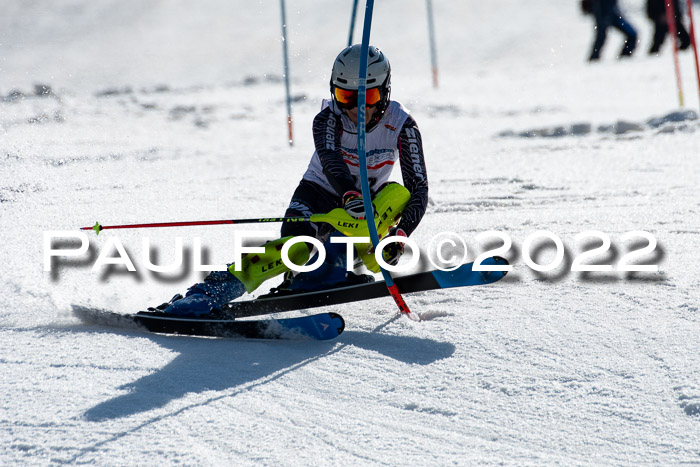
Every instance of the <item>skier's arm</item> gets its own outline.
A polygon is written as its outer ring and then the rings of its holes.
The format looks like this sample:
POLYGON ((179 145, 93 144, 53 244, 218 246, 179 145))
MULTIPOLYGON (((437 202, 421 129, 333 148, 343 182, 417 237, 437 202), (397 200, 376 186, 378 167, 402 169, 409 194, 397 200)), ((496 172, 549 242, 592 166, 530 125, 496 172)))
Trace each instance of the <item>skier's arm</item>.
POLYGON ((410 115, 401 130, 398 143, 400 163, 404 185, 412 195, 403 213, 398 228, 402 229, 408 236, 412 233, 420 222, 426 210, 428 202, 428 184, 427 173, 424 159, 421 134, 414 119, 410 115))
POLYGON ((314 119, 312 128, 315 147, 323 168, 324 174, 338 194, 342 196, 345 192, 356 190, 355 182, 347 166, 344 161, 341 151, 341 147, 342 123, 339 115, 335 115, 329 106, 317 114, 314 119))

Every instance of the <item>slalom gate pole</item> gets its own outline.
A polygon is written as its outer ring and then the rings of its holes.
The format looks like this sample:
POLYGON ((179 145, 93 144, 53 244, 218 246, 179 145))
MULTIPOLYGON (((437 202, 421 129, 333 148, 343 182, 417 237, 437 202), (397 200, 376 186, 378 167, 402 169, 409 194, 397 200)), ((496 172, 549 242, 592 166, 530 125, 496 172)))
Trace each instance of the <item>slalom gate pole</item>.
POLYGON ((158 223, 150 223, 104 226, 100 225, 98 221, 93 227, 81 227, 80 230, 93 230, 98 234, 103 230, 118 229, 153 228, 171 227, 196 226, 230 224, 244 224, 263 223, 286 222, 312 222, 312 217, 287 217, 265 218, 236 219, 224 220, 185 221, 158 223))
POLYGON ((690 28, 689 33, 694 53, 695 64, 697 81, 698 81, 698 94, 700 99, 700 63, 698 57, 698 50, 696 38, 695 34, 695 30, 693 14, 693 9, 692 0, 687 0, 687 6, 690 24, 690 28))
POLYGON ((282 34, 283 51, 284 71, 286 94, 287 115, 288 133, 289 146, 293 146, 293 134, 292 119, 291 106, 290 83, 289 68, 287 30, 285 0, 280 0, 281 10, 282 34))
POLYGON ((682 81, 679 60, 678 56, 677 33, 674 8, 672 0, 666 0, 665 2, 668 31, 672 44, 675 70, 680 107, 684 107, 684 103, 682 87, 682 81))
MULTIPOLYGON (((375 250, 379 242, 378 235, 374 221, 374 214, 368 177, 365 143, 366 139, 366 90, 369 42, 374 0, 367 0, 365 12, 359 71, 357 126, 358 142, 358 153, 361 185, 365 214, 371 241, 375 250)), ((396 303, 401 313, 405 314, 413 320, 421 319, 412 313, 400 293, 389 272, 380 267, 383 276, 387 287, 392 297, 396 303)))
POLYGON ((437 57, 435 41, 434 24, 433 15, 432 0, 426 0, 427 11, 428 27, 430 48, 431 60, 433 83, 434 88, 438 88, 438 74, 437 57))
POLYGON ((348 47, 349 47, 353 44, 354 26, 355 28, 356 17, 358 2, 360 0, 354 0, 353 3, 353 8, 352 10, 350 26, 348 40, 348 47))

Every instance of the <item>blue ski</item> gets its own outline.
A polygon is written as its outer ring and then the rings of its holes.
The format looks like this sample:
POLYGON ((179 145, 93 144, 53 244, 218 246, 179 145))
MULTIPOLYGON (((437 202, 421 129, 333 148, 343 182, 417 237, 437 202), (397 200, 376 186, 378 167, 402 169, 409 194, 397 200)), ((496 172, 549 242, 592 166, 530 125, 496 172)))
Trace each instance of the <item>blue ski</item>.
MULTIPOLYGON (((223 314, 233 317, 242 317, 259 315, 347 303, 389 296, 389 292, 384 281, 378 281, 322 290, 287 294, 270 294, 252 300, 235 301, 223 306, 223 314)), ((501 279, 506 275, 506 271, 473 271, 473 262, 463 265, 452 271, 446 271, 436 270, 394 278, 395 283, 402 294, 407 294, 431 290, 490 284, 501 279)), ((490 266, 506 266, 510 263, 505 259, 500 257, 492 257, 484 260, 481 265, 490 266)))
POLYGON ((322 313, 306 316, 278 319, 241 320, 219 319, 211 317, 195 318, 187 318, 177 317, 159 312, 141 312, 134 314, 120 314, 110 311, 73 305, 73 314, 86 324, 93 324, 130 329, 137 329, 157 333, 217 337, 298 340, 326 340, 335 338, 343 332, 345 324, 343 318, 335 313, 322 313))

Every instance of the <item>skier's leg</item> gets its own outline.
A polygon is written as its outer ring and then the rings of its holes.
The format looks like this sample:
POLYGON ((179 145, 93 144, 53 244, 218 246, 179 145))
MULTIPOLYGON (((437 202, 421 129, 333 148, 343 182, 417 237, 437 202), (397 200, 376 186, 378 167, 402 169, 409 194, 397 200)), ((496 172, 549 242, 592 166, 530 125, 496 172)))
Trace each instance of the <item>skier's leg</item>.
MULTIPOLYGON (((329 192, 320 186, 312 182, 302 180, 296 189, 285 213, 285 217, 308 217, 314 214, 322 213, 326 213, 336 208, 342 207, 342 197, 329 192)), ((281 229, 281 237, 294 236, 308 236, 325 241, 328 236, 333 230, 328 224, 324 223, 302 222, 295 222, 291 223, 283 223, 281 229)))
MULTIPOLYGON (((373 276, 365 275, 359 275, 347 270, 348 260, 352 261, 347 254, 347 245, 343 243, 334 243, 331 239, 344 236, 340 233, 334 232, 324 244, 325 260, 316 269, 306 272, 295 273, 291 272, 287 274, 284 282, 272 291, 285 292, 297 292, 326 289, 340 286, 374 281, 373 276)), ((308 261, 312 265, 318 258, 318 253, 308 261)))
POLYGON ((593 12, 596 24, 596 33, 594 42, 591 53, 589 57, 589 61, 594 61, 600 59, 600 54, 606 40, 607 34, 607 29, 610 23, 609 16, 602 6, 602 2, 593 2, 593 12))
POLYGON ((686 50, 691 44, 691 38, 682 21, 682 17, 677 13, 676 20, 676 26, 679 43, 679 50, 686 50))
MULTIPOLYGON (((338 286, 344 283, 370 282, 373 276, 359 275, 347 271, 347 246, 343 243, 331 243, 333 237, 343 236, 342 232, 334 232, 329 236, 324 236, 325 241, 324 246, 326 258, 323 264, 313 271, 290 275, 280 288, 291 290, 312 290, 338 286)), ((394 181, 383 185, 373 197, 372 202, 376 215, 375 222, 379 238, 384 238, 388 233, 390 228, 398 223, 401 215, 410 198, 410 194, 406 188, 394 181)), ((379 271, 376 261, 370 252, 372 244, 361 244, 356 247, 360 261, 366 262, 366 267, 375 272, 379 271)), ((348 218, 348 224, 356 224, 356 220, 348 218)), ((300 215, 288 211, 288 215, 300 215)), ((308 262, 314 263, 316 256, 308 262)), ((293 229, 287 229, 287 233, 293 229)), ((347 234, 352 235, 353 231, 347 234)))
POLYGON ((397 224, 411 196, 410 192, 401 184, 394 182, 388 182, 381 186, 373 197, 372 202, 377 216, 376 223, 378 236, 382 238, 386 235, 391 227, 397 224))
MULTIPOLYGON (((282 236, 309 236, 321 240, 324 244, 326 258, 323 264, 313 271, 298 273, 290 272, 281 286, 276 289, 283 290, 308 290, 324 288, 333 283, 337 283, 347 280, 345 245, 341 244, 331 243, 329 239, 332 235, 339 235, 328 223, 316 223, 306 222, 283 224, 281 231, 282 236)), ((342 198, 311 182, 302 180, 293 195, 285 215, 290 217, 301 216, 307 217, 319 213, 325 213, 342 206, 342 198)), ((308 262, 315 263, 318 253, 308 262)))
POLYGON ((650 54, 654 54, 658 53, 664 41, 668 31, 668 27, 664 17, 664 20, 658 19, 654 22, 655 26, 652 44, 649 51, 650 54))
MULTIPOLYGON (((391 227, 397 225, 405 207, 410 199, 410 193, 405 187, 398 183, 391 182, 382 186, 373 198, 373 204, 375 208, 377 229, 378 237, 381 239, 387 236, 391 227)), ((366 268, 375 273, 380 272, 380 268, 374 256, 374 250, 372 244, 356 244, 356 250, 358 257, 362 262, 366 268)))
MULTIPOLYGON (((229 265, 228 270, 212 272, 201 282, 190 287, 185 297, 175 301, 165 309, 165 313, 182 316, 187 315, 197 316, 207 314, 231 301, 247 292, 253 292, 263 282, 290 270, 282 260, 282 249, 284 245, 291 237, 286 237, 264 244, 265 253, 251 253, 241 256, 241 267, 237 268, 234 264, 229 265)), ((293 245, 289 248, 288 257, 295 264, 303 265, 309 260, 309 250, 306 243, 301 242, 293 245)))
POLYGON ((620 53, 620 57, 627 57, 632 55, 637 45, 637 33, 633 26, 622 17, 618 9, 616 7, 615 13, 611 18, 612 21, 611 25, 623 33, 626 37, 625 44, 620 53))
MULTIPOLYGON (((181 315, 196 315, 207 314, 214 308, 218 308, 245 293, 254 291, 263 282, 289 270, 281 261, 281 249, 285 241, 294 236, 306 235, 316 238, 327 236, 333 230, 327 225, 308 222, 283 223, 281 239, 267 243, 265 253, 243 255, 239 272, 234 265, 232 263, 227 271, 213 272, 202 282, 190 287, 185 297, 172 302, 164 312, 181 315)), ((302 180, 295 192, 285 215, 290 217, 309 216, 317 212, 325 212, 342 205, 340 198, 331 194, 316 184, 302 180)), ((311 247, 304 243, 297 243, 290 249, 289 258, 296 264, 302 265, 308 261, 311 247)))
MULTIPOLYGON (((239 280, 244 286, 247 292, 253 292, 264 282, 290 270, 282 259, 282 250, 285 243, 294 237, 282 237, 284 238, 269 242, 264 245, 265 253, 250 253, 243 256, 240 269, 233 264, 229 267, 228 272, 239 280)), ((296 265, 303 265, 308 262, 310 254, 309 246, 304 242, 296 242, 288 250, 287 255, 289 260, 296 265)))

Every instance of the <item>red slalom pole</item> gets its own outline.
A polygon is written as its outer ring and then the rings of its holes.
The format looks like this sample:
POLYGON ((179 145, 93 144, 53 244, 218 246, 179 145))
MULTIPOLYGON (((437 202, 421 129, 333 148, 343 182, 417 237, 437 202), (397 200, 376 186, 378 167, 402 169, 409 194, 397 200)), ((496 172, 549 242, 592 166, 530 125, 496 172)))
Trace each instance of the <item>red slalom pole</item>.
POLYGON ((695 31, 693 13, 693 9, 692 0, 687 0, 687 6, 690 23, 690 29, 689 33, 694 53, 695 65, 696 71, 696 75, 698 82, 698 94, 700 99, 700 63, 698 57, 698 53, 697 44, 695 36, 695 31))
POLYGON ((684 103, 682 87, 682 81, 678 56, 677 33, 674 8, 672 0, 666 0, 665 4, 666 8, 666 14, 668 30, 671 40, 673 48, 673 53, 677 85, 680 107, 684 107, 684 103))
POLYGON ((281 10, 282 36, 284 70, 286 98, 288 131, 288 141, 290 146, 293 146, 293 124, 291 104, 290 83, 288 49, 287 30, 287 26, 285 0, 280 0, 281 10))

